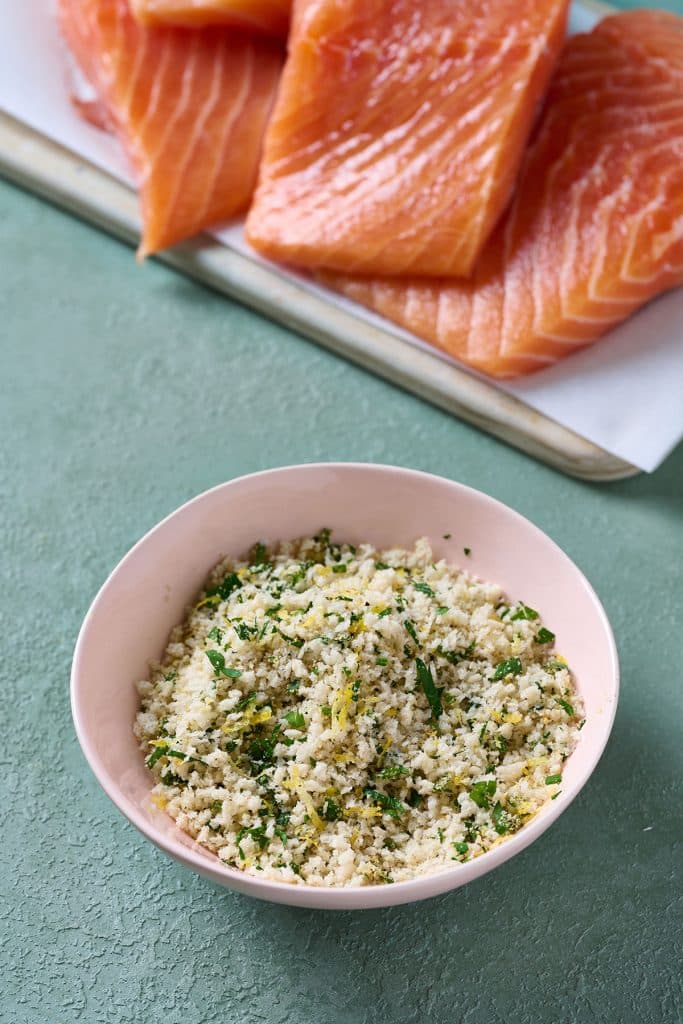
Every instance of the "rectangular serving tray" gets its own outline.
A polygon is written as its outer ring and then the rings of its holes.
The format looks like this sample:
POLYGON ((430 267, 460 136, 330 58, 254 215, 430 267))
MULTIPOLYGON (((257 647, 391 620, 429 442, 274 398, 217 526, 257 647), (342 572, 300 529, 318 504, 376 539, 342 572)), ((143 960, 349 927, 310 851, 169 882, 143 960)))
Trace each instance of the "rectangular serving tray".
MULTIPOLYGON (((373 323, 319 291, 312 294, 295 277, 205 236, 162 253, 158 258, 180 272, 259 311, 359 365, 568 474, 592 481, 612 481, 632 476, 641 471, 632 464, 609 453, 484 380, 391 332, 391 324, 373 323)), ((137 197, 129 187, 22 123, 0 112, 0 174, 133 245, 137 245, 140 233, 137 197)))

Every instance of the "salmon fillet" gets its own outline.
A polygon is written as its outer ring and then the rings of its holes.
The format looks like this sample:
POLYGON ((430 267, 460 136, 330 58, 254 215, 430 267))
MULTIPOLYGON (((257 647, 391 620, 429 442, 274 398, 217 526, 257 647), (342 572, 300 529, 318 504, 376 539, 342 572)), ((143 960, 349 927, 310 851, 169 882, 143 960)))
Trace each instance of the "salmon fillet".
POLYGON ((477 370, 501 378, 536 371, 591 343, 659 293, 683 283, 683 19, 665 12, 632 11, 607 18, 589 34, 574 36, 568 42, 547 98, 545 110, 524 164, 514 203, 486 247, 471 281, 365 279, 324 273, 323 282, 398 324, 477 370))
POLYGON ((264 132, 273 103, 282 63, 279 47, 264 39, 251 38, 234 30, 217 27, 194 31, 176 28, 144 29, 133 19, 126 0, 59 0, 60 28, 80 68, 97 93, 100 103, 92 109, 93 120, 111 123, 130 156, 139 185, 144 229, 139 252, 142 256, 161 250, 239 213, 248 206, 256 180, 264 132))
POLYGON ((288 30, 291 7, 291 0, 131 0, 132 13, 144 26, 170 24, 193 27, 200 27, 212 24, 228 24, 285 38, 288 30))
POLYGON ((568 0, 319 0, 295 0, 287 61, 273 117, 268 130, 258 188, 247 224, 247 240, 266 257, 309 268, 323 267, 352 273, 399 275, 468 275, 510 196, 533 121, 562 47, 566 23, 568 0))

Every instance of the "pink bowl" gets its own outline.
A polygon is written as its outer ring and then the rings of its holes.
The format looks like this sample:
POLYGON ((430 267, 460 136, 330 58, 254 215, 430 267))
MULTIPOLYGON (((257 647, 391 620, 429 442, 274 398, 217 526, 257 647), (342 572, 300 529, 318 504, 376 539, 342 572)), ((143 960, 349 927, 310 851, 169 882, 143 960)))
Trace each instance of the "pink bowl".
POLYGON ((274 902, 319 908, 352 909, 393 905, 426 898, 459 887, 513 857, 541 835, 568 806, 594 771, 611 731, 618 698, 618 659, 612 631, 598 598, 581 572, 551 539, 509 507, 473 489, 436 476, 400 468, 366 464, 313 464, 277 469, 239 478, 207 491, 172 513, 137 543, 106 580, 86 616, 76 645, 71 678, 72 713, 81 747, 101 786, 124 815, 153 843, 191 869, 219 884, 274 902), (430 538, 437 558, 447 558, 540 610, 545 623, 557 634, 557 648, 572 666, 587 712, 578 747, 566 763, 561 795, 519 832, 479 858, 440 873, 397 884, 332 889, 263 881, 226 867, 177 828, 173 821, 150 801, 152 779, 131 730, 138 703, 135 681, 145 677, 149 660, 161 656, 169 634, 217 561, 225 555, 241 555, 258 539, 278 540, 314 533, 328 525, 336 537, 353 542, 368 541, 378 546, 410 546, 420 535, 430 538))

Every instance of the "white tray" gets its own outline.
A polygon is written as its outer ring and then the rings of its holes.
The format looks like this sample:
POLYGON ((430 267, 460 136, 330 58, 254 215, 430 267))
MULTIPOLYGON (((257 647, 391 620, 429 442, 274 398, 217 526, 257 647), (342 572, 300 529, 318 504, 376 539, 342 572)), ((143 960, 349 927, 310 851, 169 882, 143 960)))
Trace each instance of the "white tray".
MULTIPOLYGON (((162 253, 159 258, 172 267, 252 307, 343 356, 533 456, 569 474, 594 481, 610 481, 632 476, 640 472, 635 466, 607 452, 516 399, 424 349, 415 346, 326 299, 324 295, 313 294, 298 285, 296 280, 235 250, 203 238, 162 253)), ((135 246, 140 232, 137 200, 133 191, 102 171, 0 111, 0 173, 135 246)))

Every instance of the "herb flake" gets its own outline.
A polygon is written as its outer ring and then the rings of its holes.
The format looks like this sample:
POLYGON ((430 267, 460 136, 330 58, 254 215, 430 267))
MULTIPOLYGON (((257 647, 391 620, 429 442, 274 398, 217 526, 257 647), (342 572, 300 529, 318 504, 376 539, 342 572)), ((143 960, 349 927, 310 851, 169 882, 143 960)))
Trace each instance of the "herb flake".
POLYGON ((473 802, 478 806, 484 809, 489 809, 490 805, 490 798, 495 794, 497 784, 495 780, 482 780, 475 783, 471 788, 469 794, 473 802))
POLYGON ((514 657, 502 662, 497 665, 493 677, 493 681, 497 681, 502 679, 509 675, 520 675, 523 670, 522 664, 519 658, 514 657))
POLYGON ((225 656, 220 652, 216 650, 210 650, 205 652, 217 676, 221 675, 235 679, 239 678, 242 674, 241 670, 225 666, 225 656))
POLYGON ((521 604, 510 617, 510 621, 515 621, 522 620, 533 621, 539 619, 539 613, 534 609, 524 604, 521 604))
POLYGON ((431 671, 421 659, 417 657, 416 662, 416 668, 418 681, 430 705, 433 720, 437 721, 443 712, 442 697, 443 689, 436 686, 431 671))

